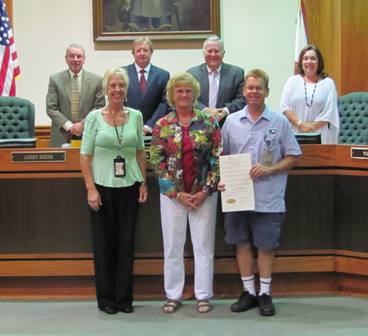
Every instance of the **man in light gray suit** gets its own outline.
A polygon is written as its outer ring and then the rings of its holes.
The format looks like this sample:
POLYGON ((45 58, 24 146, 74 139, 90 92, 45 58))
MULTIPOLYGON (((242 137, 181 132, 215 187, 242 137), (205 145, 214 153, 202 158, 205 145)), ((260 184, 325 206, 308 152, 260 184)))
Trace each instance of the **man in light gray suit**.
POLYGON ((216 36, 211 36, 205 40, 203 47, 203 51, 205 63, 187 70, 191 74, 195 77, 200 84, 201 94, 198 100, 198 108, 207 110, 220 120, 227 116, 230 113, 240 110, 247 104, 243 94, 244 72, 242 68, 229 64, 223 63, 224 52, 224 45, 222 40, 216 36))
POLYGON ((50 76, 47 96, 46 101, 47 114, 52 120, 50 147, 58 147, 69 141, 72 136, 81 136, 84 128, 84 120, 87 114, 92 110, 105 106, 105 99, 102 87, 102 77, 84 70, 83 67, 85 60, 85 52, 82 46, 75 44, 71 44, 66 51, 65 59, 69 69, 50 76), (72 113, 73 79, 75 83, 74 88, 79 92, 76 99, 77 111, 72 113))

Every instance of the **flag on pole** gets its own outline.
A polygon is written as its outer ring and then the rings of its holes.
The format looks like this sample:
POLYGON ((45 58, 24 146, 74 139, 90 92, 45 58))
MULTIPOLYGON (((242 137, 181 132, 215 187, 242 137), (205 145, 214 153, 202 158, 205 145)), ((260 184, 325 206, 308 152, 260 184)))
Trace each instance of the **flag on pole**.
POLYGON ((305 11, 304 2, 303 0, 299 0, 298 12, 296 26, 295 48, 294 57, 294 73, 298 73, 297 68, 298 61, 301 50, 308 44, 306 28, 305 21, 306 16, 305 11))
POLYGON ((16 92, 15 81, 16 77, 20 75, 20 71, 17 54, 12 31, 4 2, 0 0, 0 62, 1 66, 0 71, 0 96, 15 96, 16 92))

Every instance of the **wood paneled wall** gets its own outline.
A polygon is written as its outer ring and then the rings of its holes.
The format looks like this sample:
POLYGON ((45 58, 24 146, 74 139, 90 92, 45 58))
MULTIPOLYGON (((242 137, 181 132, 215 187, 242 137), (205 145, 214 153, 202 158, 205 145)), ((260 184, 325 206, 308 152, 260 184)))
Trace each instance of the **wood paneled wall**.
POLYGON ((341 67, 342 71, 341 76, 341 91, 345 93, 357 91, 368 91, 368 0, 343 0, 341 10, 342 15, 341 20, 341 42, 341 67))
POLYGON ((368 22, 367 18, 368 12, 368 0, 303 0, 306 11, 306 23, 309 43, 313 43, 319 47, 325 59, 325 70, 335 81, 338 91, 340 95, 356 91, 368 91, 368 22))
POLYGON ((315 44, 321 50, 325 63, 325 71, 334 79, 338 91, 340 91, 341 75, 341 61, 340 57, 341 43, 341 31, 340 27, 341 7, 341 0, 304 0, 304 4, 306 12, 306 21, 308 40, 309 44, 315 44))
POLYGON ((12 23, 13 21, 13 0, 5 0, 4 2, 6 6, 9 18, 12 23))

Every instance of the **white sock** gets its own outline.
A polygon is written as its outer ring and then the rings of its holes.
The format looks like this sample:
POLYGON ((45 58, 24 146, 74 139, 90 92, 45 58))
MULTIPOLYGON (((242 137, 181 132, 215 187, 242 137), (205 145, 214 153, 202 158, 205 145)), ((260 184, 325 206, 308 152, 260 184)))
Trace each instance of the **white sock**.
POLYGON ((254 273, 253 275, 246 277, 241 277, 242 283, 243 281, 244 290, 249 292, 250 294, 255 295, 256 295, 254 280, 254 273))
POLYGON ((262 296, 260 295, 265 294, 270 295, 270 290, 272 278, 264 278, 260 277, 260 289, 259 296, 262 296))

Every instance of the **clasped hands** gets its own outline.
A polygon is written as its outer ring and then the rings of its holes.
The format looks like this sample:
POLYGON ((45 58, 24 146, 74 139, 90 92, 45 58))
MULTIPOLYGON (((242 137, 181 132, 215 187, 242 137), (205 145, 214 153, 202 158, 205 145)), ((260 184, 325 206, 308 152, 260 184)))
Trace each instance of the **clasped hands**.
POLYGON ((72 135, 81 136, 83 132, 84 128, 84 126, 82 122, 77 122, 76 124, 75 122, 70 130, 70 132, 72 135))
POLYGON ((205 108, 204 111, 209 113, 213 115, 213 117, 217 119, 217 121, 221 121, 227 114, 224 110, 224 109, 209 108, 205 108))
POLYGON ((178 201, 190 211, 194 210, 201 206, 208 196, 207 193, 203 192, 204 191, 200 191, 193 195, 185 192, 179 192, 177 195, 177 201, 178 201))
POLYGON ((305 121, 298 126, 298 131, 301 132, 306 133, 315 131, 314 123, 313 122, 305 121))

